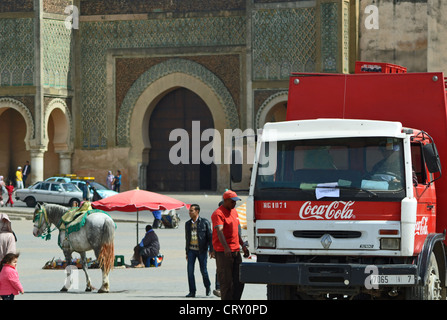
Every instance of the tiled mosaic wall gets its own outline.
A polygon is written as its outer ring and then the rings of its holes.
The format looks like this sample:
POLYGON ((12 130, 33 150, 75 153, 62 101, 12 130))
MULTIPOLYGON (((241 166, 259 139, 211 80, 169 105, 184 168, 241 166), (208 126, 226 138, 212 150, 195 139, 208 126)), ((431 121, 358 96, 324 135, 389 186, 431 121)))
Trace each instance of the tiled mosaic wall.
POLYGON ((246 0, 162 0, 81 0, 81 11, 82 15, 99 15, 122 14, 136 14, 156 12, 187 12, 233 10, 238 10, 245 9, 246 0))
POLYGON ((43 0, 43 6, 42 4, 43 10, 44 12, 48 13, 61 14, 65 14, 64 9, 69 5, 73 5, 75 1, 71 0, 43 0))
POLYGON ((32 12, 34 7, 34 0, 1 0, 0 3, 0 13, 11 12, 32 12))
POLYGON ((7 86, 22 86, 33 85, 34 79, 34 19, 26 18, 5 18, 0 20, 0 84, 2 87, 7 86))
POLYGON ((338 32, 338 14, 337 16, 338 4, 336 3, 323 3, 321 6, 321 13, 322 21, 326 22, 321 28, 322 59, 323 71, 328 72, 334 72, 336 71, 338 44, 337 38, 338 32))
MULTIPOLYGON (((311 72, 319 70, 330 73, 334 70, 340 43, 339 38, 337 5, 326 1, 320 5, 318 1, 297 2, 287 1, 253 0, 251 12, 246 13, 246 0, 209 1, 189 0, 156 0, 152 1, 134 0, 80 0, 81 17, 87 17, 81 21, 79 32, 80 92, 80 135, 81 147, 87 149, 105 148, 116 143, 121 145, 128 141, 126 128, 122 128, 123 122, 119 117, 121 105, 114 106, 116 123, 109 124, 104 115, 111 110, 107 102, 107 67, 107 51, 117 49, 131 49, 175 48, 180 54, 183 48, 243 47, 251 40, 252 56, 250 68, 252 81, 269 81, 286 80, 291 72, 311 72), (108 141, 110 130, 115 130, 117 141, 108 141), (251 25, 251 37, 247 40, 247 14, 251 25), (148 13, 147 17, 128 17, 122 15, 148 13), (109 15, 107 19, 90 18, 102 15, 109 15), (317 47, 319 42, 323 43, 321 49, 317 47), (112 129, 111 125, 118 127, 112 129)), ((72 89, 71 76, 73 62, 72 31, 64 28, 63 21, 48 20, 43 24, 44 44, 44 86, 72 89)), ((70 4, 71 0, 44 0, 44 6, 48 12, 61 14, 60 7, 70 4)), ((233 100, 237 108, 239 101, 233 100)), ((130 113, 133 106, 127 106, 130 113)))
POLYGON ((252 22, 253 28, 252 35, 253 57, 253 80, 271 80, 288 79, 291 71, 302 72, 310 72, 315 71, 316 57, 316 10, 314 6, 307 8, 285 9, 266 9, 254 10, 252 16, 252 22))
MULTIPOLYGON (((244 48, 250 40, 252 53, 250 69, 252 81, 269 81, 286 80, 291 72, 310 72, 315 71, 332 72, 336 70, 341 37, 349 38, 349 33, 341 34, 339 27, 339 4, 328 0, 322 1, 253 0, 250 12, 246 12, 246 0, 79 0, 42 0, 42 6, 45 16, 39 31, 42 35, 43 86, 49 88, 74 90, 79 99, 81 126, 79 133, 82 148, 91 149, 105 148, 109 145, 126 144, 128 134, 125 121, 119 118, 121 104, 114 106, 116 123, 108 123, 104 115, 111 110, 107 102, 107 61, 107 52, 116 49, 135 49, 170 48, 181 54, 184 48, 199 48, 198 55, 207 55, 206 48, 233 47, 244 48), (65 7, 74 3, 80 5, 81 21, 79 30, 67 29, 64 23, 65 7), (74 61, 79 61, 80 88, 73 88, 74 61), (117 141, 108 141, 107 133, 115 129, 117 141), (79 42, 74 45, 74 35, 77 31, 79 42), (74 58, 75 51, 80 53, 78 60, 74 58), (141 15, 137 17, 125 16, 130 14, 141 15), (246 37, 250 26, 250 38, 246 37), (100 20, 98 16, 108 16, 100 20)), ((34 19, 29 17, 34 7, 34 0, 1 0, 0 13, 23 12, 26 18, 5 17, 0 20, 0 86, 33 86, 35 72, 34 19)), ((234 88, 239 85, 238 91, 245 85, 239 78, 240 72, 230 88, 224 79, 219 79, 223 74, 213 73, 223 86, 215 86, 216 90, 228 92, 236 109, 229 107, 227 115, 229 120, 240 111, 240 94, 234 95, 234 88)), ((184 66, 185 72, 190 72, 203 79, 211 79, 204 69, 198 68, 193 62, 184 66)), ((175 62, 165 64, 166 68, 152 69, 165 71, 176 66, 175 62)), ((132 106, 125 105, 128 113, 132 111, 132 106)), ((115 84, 117 92, 122 89, 115 84)), ((119 102, 124 101, 125 92, 119 102)))
MULTIPOLYGON (((173 47, 202 47, 245 45, 245 16, 221 16, 213 17, 139 20, 127 21, 81 22, 81 75, 82 79, 81 88, 82 92, 81 101, 82 125, 82 148, 105 148, 107 144, 107 124, 104 115, 107 109, 106 102, 106 50, 114 48, 145 48, 162 47, 166 48, 173 47)), ((116 132, 121 132, 119 127, 116 132)))
POLYGON ((64 21, 44 19, 42 24, 43 44, 43 86, 48 87, 70 89, 72 80, 72 71, 73 53, 72 46, 73 36, 72 34, 73 30, 65 27, 64 21))

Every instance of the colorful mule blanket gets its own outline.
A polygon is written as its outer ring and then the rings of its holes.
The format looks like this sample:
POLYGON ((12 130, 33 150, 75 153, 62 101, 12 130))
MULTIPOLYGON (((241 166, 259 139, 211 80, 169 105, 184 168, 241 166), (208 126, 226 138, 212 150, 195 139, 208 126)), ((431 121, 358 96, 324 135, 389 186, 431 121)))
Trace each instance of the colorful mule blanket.
MULTIPOLYGON (((108 215, 107 213, 101 210, 96 209, 92 209, 91 204, 92 203, 85 201, 81 207, 76 207, 69 210, 61 217, 58 228, 61 232, 65 231, 65 240, 68 240, 68 237, 71 233, 79 231, 85 224, 88 216, 93 213, 98 212, 108 215)), ((62 243, 59 243, 59 246, 62 248, 62 243)), ((62 240, 59 237, 59 242, 62 240)))
POLYGON ((87 218, 91 213, 96 212, 103 212, 99 210, 93 210, 91 206, 90 202, 84 202, 82 206, 78 208, 78 207, 73 208, 67 211, 61 218, 59 225, 59 231, 66 231, 66 236, 73 232, 79 231, 85 224, 87 218))

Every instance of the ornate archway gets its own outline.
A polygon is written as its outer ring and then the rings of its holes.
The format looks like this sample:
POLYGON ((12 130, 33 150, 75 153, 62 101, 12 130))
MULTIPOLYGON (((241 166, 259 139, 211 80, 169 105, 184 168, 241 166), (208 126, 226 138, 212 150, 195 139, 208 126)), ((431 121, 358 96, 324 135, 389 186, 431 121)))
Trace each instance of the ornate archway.
POLYGON ((286 109, 288 97, 288 91, 281 91, 272 95, 266 99, 259 109, 256 115, 255 124, 256 128, 262 128, 266 122, 271 122, 284 121, 285 119, 286 109))
MULTIPOLYGON (((148 134, 151 145, 149 156, 149 162, 147 178, 149 189, 155 191, 185 191, 216 190, 216 165, 205 163, 198 153, 207 145, 209 141, 201 141, 203 130, 214 129, 214 124, 210 110, 203 100, 196 93, 184 88, 176 88, 162 97, 155 107, 151 115, 148 134), (178 144, 182 145, 182 163, 173 163, 170 150, 177 150, 178 144), (170 139, 170 135, 175 129, 179 129, 185 134, 180 141, 170 139), (196 150, 198 146, 201 150, 196 150)), ((179 152, 174 152, 177 157, 179 152)))
POLYGON ((10 108, 15 110, 19 112, 22 116, 25 122, 26 126, 26 133, 24 141, 28 151, 30 148, 30 141, 34 136, 34 131, 35 131, 33 118, 28 108, 21 102, 17 100, 10 98, 0 98, 0 115, 5 111, 10 108))
POLYGON ((44 170, 45 176, 49 176, 58 173, 66 174, 71 173, 71 156, 73 152, 73 126, 71 114, 64 100, 57 98, 52 100, 51 100, 45 110, 44 119, 45 130, 44 131, 44 137, 48 142, 48 150, 45 155, 44 170))
MULTIPOLYGON (((181 87, 185 88, 195 93, 203 100, 210 110, 213 120, 215 129, 223 135, 225 129, 229 128, 233 129, 239 127, 239 119, 235 104, 228 90, 219 78, 200 64, 185 59, 172 59, 155 66, 146 71, 133 85, 124 98, 118 117, 117 140, 120 147, 130 146, 129 152, 130 176, 140 177, 138 181, 130 181, 131 186, 146 187, 146 181, 142 177, 146 176, 146 167, 150 164, 149 153, 151 146, 147 133, 149 129, 149 120, 155 107, 162 97, 174 89, 181 87)), ((229 166, 221 163, 217 168, 217 189, 221 190, 228 186, 229 166)))
POLYGON ((48 125, 50 118, 50 116, 54 118, 55 126, 54 143, 56 151, 71 151, 73 147, 72 136, 73 138, 72 126, 72 118, 69 110, 64 100, 56 98, 51 101, 46 108, 45 113, 44 120, 45 126, 44 137, 48 140, 48 125))
POLYGON ((30 160, 30 142, 34 135, 34 123, 30 110, 21 102, 11 98, 0 98, 0 135, 2 138, 2 142, 0 146, 0 175, 4 176, 5 180, 10 180, 15 181, 15 172, 18 166, 23 166, 27 160, 30 160))

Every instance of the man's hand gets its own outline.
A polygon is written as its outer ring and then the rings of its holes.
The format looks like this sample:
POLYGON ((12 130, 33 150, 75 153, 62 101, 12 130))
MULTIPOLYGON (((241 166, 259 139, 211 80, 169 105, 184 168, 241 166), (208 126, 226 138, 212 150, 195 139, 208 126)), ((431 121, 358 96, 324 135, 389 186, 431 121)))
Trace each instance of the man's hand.
POLYGON ((242 249, 244 253, 243 257, 246 258, 248 258, 250 254, 249 250, 248 250, 247 246, 243 246, 242 249))
POLYGON ((232 257, 232 253, 229 247, 228 246, 228 245, 224 247, 224 253, 227 258, 231 258, 232 257))

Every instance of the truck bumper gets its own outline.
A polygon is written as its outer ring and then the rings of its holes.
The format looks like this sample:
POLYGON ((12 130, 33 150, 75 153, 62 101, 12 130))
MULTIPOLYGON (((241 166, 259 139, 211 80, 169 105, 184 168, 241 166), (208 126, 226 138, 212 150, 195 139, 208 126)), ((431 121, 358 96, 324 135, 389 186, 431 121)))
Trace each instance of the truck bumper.
POLYGON ((240 266, 240 282, 247 283, 306 286, 321 287, 347 287, 360 286, 365 287, 377 285, 384 286, 413 286, 420 281, 416 265, 401 264, 389 265, 340 264, 290 263, 275 263, 262 262, 258 263, 242 263, 240 266))

